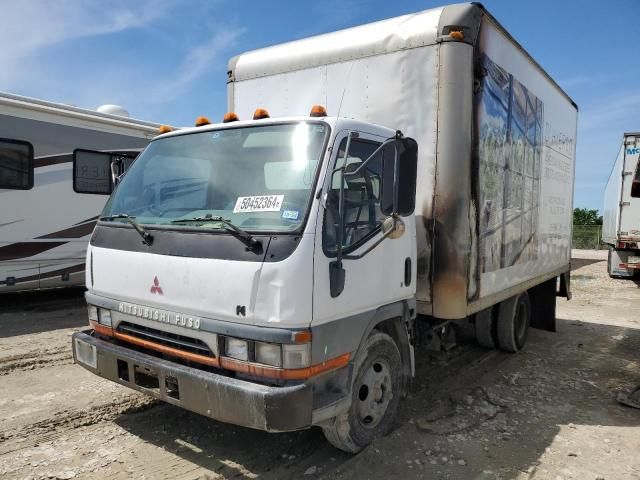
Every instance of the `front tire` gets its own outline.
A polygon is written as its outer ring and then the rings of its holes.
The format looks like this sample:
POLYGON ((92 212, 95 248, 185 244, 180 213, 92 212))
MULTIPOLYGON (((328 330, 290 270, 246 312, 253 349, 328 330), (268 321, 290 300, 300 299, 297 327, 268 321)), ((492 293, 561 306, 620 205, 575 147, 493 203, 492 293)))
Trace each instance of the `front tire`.
POLYGON ((357 453, 367 446, 374 438, 388 433, 394 422, 402 395, 402 363, 400 353, 396 344, 390 336, 381 332, 374 331, 368 339, 356 358, 352 386, 352 402, 348 411, 330 420, 327 424, 322 426, 323 432, 327 440, 338 449, 351 453, 357 453))

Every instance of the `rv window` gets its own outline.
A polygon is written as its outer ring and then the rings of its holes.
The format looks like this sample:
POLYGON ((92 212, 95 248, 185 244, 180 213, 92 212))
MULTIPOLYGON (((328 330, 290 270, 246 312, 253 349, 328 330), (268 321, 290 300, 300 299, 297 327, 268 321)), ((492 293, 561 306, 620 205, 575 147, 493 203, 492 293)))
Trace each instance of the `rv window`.
POLYGON ((8 139, 0 139, 0 189, 14 189, 27 190, 33 187, 34 154, 32 145, 27 142, 8 139))

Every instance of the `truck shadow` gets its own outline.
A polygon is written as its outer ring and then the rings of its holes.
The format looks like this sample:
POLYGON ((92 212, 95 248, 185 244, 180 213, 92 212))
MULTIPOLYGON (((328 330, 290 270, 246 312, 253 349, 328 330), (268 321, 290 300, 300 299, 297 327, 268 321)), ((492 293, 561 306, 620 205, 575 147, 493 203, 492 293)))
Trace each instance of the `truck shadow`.
POLYGON ((569 320, 559 320, 557 334, 532 330, 528 347, 517 355, 483 349, 471 344, 463 345, 443 356, 418 355, 418 375, 403 406, 396 429, 355 457, 336 450, 326 443, 319 429, 291 433, 271 434, 219 423, 165 404, 144 412, 120 416, 115 422, 130 433, 203 469, 228 478, 298 478, 312 471, 323 478, 416 478, 489 479, 482 471, 499 472, 499 478, 514 478, 523 472, 532 472, 547 449, 561 432, 564 439, 572 429, 591 429, 595 426, 640 426, 640 411, 621 406, 615 401, 616 393, 640 385, 640 370, 637 354, 640 349, 640 330, 569 320))
POLYGON ((40 292, 32 292, 4 294, 0 296, 0 338, 37 333, 59 329, 80 327, 88 324, 84 294, 85 288, 54 289, 40 292))

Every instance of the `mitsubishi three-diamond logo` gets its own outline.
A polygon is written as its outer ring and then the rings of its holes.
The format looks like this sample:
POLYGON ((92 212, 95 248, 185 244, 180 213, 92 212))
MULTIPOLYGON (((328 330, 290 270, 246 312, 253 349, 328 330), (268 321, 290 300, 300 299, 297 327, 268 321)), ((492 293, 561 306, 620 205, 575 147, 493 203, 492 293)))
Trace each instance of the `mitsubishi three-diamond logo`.
POLYGON ((161 287, 160 286, 157 276, 155 276, 153 281, 153 285, 151 286, 150 291, 152 294, 156 294, 163 295, 163 291, 161 287))

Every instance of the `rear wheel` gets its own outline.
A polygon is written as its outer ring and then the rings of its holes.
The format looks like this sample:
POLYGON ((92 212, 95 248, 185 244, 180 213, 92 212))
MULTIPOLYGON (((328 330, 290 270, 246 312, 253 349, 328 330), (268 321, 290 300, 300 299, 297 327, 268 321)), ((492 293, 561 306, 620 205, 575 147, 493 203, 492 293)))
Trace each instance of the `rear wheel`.
POLYGON ((495 322, 493 316, 493 307, 490 307, 475 314, 475 333, 478 344, 483 347, 492 349, 496 347, 495 332, 495 322))
POLYGON ((528 294, 525 292, 517 296, 502 302, 499 306, 497 329, 498 343, 501 349, 514 353, 520 351, 525 345, 531 320, 531 307, 528 294))
POLYGON ((402 377, 402 366, 400 353, 394 341, 389 335, 375 331, 368 339, 356 359, 352 387, 352 402, 349 411, 332 419, 322 429, 327 440, 337 448, 350 453, 357 453, 365 447, 376 437, 388 433, 393 424, 401 400, 402 377))

